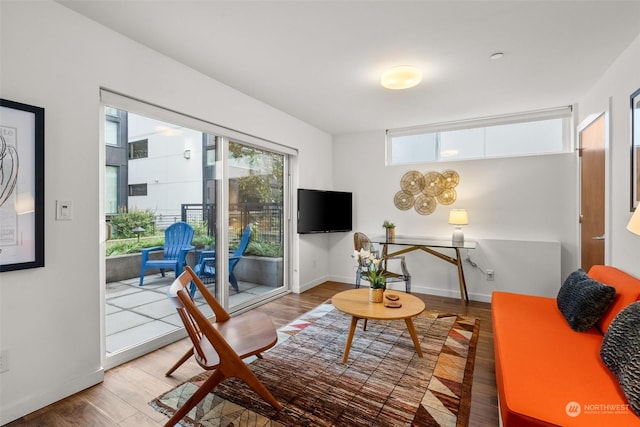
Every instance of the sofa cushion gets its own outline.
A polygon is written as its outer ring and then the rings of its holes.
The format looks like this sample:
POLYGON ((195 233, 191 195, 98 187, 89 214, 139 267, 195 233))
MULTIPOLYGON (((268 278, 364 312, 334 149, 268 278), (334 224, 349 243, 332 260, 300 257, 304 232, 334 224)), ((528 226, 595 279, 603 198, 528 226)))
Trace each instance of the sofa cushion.
POLYGON ((569 275, 561 287, 557 297, 557 306, 573 331, 583 332, 588 330, 594 326, 613 302, 616 294, 615 288, 610 286, 605 285, 589 277, 584 270, 580 269, 569 275))
POLYGON ((601 265, 595 265, 589 269, 588 273, 590 277, 604 284, 612 286, 616 288, 616 296, 612 305, 598 322, 598 325, 601 331, 606 332, 610 324, 618 313, 625 307, 634 302, 640 299, 640 280, 614 267, 601 265))
POLYGON ((636 302, 623 309, 611 323, 604 337, 600 352, 601 358, 605 364, 617 378, 624 393, 633 411, 640 417, 640 302, 636 302))

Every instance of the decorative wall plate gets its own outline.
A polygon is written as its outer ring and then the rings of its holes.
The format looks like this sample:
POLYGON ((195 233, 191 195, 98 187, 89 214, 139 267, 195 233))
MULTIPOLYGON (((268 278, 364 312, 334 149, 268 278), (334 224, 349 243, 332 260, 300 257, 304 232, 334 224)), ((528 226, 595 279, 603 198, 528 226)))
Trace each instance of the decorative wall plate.
POLYGON ((437 206, 436 200, 433 196, 429 196, 424 194, 420 194, 415 200, 415 204, 414 205, 415 209, 419 214, 424 215, 428 215, 434 212, 437 206))
POLYGON ((440 204, 445 205, 449 205, 456 201, 457 195, 456 191, 452 188, 446 188, 438 197, 437 195, 437 200, 440 204))
POLYGON ((424 187, 422 191, 425 194, 429 196, 437 196, 442 193, 444 189, 443 182, 443 178, 441 174, 437 172, 429 172, 424 174, 424 187))
POLYGON ((408 193, 415 195, 420 193, 424 186, 424 180, 423 176, 420 172, 416 171, 409 171, 402 176, 400 184, 401 185, 401 189, 408 193))
POLYGON ((450 189, 456 187, 460 180, 459 174, 455 171, 451 170, 446 170, 442 172, 443 181, 443 185, 446 189, 450 189))
POLYGON ((411 193, 401 190, 395 194, 394 199, 394 203, 396 207, 401 210, 407 210, 411 208, 414 204, 414 197, 411 193))

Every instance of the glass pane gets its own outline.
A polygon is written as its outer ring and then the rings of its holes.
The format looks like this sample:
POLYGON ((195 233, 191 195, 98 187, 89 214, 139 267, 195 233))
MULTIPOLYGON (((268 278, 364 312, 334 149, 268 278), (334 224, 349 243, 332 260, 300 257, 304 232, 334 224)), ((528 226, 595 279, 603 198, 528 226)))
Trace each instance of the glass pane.
POLYGON ((484 128, 476 128, 445 132, 440 133, 440 160, 444 161, 449 160, 477 158, 483 157, 485 153, 484 134, 484 128))
POLYGON ((119 122, 113 121, 108 119, 105 124, 105 142, 107 145, 118 146, 119 144, 119 129, 120 125, 119 122))
POLYGON ((497 156, 508 156, 532 154, 562 152, 563 150, 563 119, 555 119, 550 120, 531 122, 517 123, 505 125, 488 127, 486 129, 486 156, 490 157, 497 156))
POLYGON ((417 163, 426 162, 431 162, 436 160, 436 133, 427 134, 400 136, 393 137, 391 143, 391 164, 397 164, 417 163))
POLYGON ((252 256, 243 256, 235 265, 232 256, 229 263, 231 292, 229 302, 230 307, 247 303, 250 299, 233 299, 234 292, 248 293, 255 300, 277 288, 284 286, 284 244, 285 240, 284 193, 284 178, 285 156, 280 154, 230 141, 229 146, 229 157, 228 162, 229 180, 229 250, 236 256, 243 254, 252 256), (250 243, 245 250, 241 245, 241 238, 246 231, 248 226, 251 231, 250 243))
POLYGON ((116 214, 118 211, 118 181, 119 167, 115 166, 106 166, 105 189, 105 210, 106 214, 116 214))

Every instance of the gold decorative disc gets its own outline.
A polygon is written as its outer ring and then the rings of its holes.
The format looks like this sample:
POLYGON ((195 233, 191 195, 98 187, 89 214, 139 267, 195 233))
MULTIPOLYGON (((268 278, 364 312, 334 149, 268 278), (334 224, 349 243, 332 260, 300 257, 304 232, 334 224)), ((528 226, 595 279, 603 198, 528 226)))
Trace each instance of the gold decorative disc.
POLYGON ((424 186, 424 180, 423 176, 420 172, 416 171, 409 171, 403 175, 400 182, 402 190, 411 194, 419 194, 422 190, 424 186))
POLYGON ((437 172, 429 172, 424 175, 424 186, 422 190, 423 193, 428 196, 437 196, 442 193, 444 189, 443 182, 443 178, 441 174, 437 172))
POLYGON ((428 215, 434 212, 436 208, 437 204, 435 197, 424 195, 426 194, 420 194, 415 200, 414 207, 417 212, 422 215, 428 215))
POLYGON ((402 190, 395 194, 394 199, 394 203, 396 207, 401 210, 407 210, 411 208, 414 204, 414 196, 410 193, 406 191, 402 190))
POLYGON ((443 185, 445 189, 449 189, 453 188, 458 185, 460 179, 459 175, 456 171, 452 170, 446 170, 442 172, 443 181, 443 185))
POLYGON ((438 196, 437 197, 438 202, 443 205, 449 205, 456 201, 457 195, 456 191, 452 188, 447 188, 438 196))

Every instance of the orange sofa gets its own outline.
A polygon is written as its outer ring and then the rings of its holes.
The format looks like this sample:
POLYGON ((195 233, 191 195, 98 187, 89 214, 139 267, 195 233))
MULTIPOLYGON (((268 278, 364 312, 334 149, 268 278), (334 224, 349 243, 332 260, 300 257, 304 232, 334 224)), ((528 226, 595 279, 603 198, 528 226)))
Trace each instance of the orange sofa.
MULTIPOLYGON (((583 332, 573 331, 557 307, 557 299, 495 291, 492 298, 492 313, 496 376, 501 419, 504 427, 577 426, 583 427, 622 426, 629 427, 640 426, 640 417, 633 412, 616 378, 603 363, 600 356, 600 350, 603 339, 602 333, 595 327, 583 332)), ((598 328, 604 332, 619 311, 640 298, 640 280, 610 266, 593 266, 587 274, 599 282, 616 288, 616 295, 612 304, 598 323, 598 328)))

